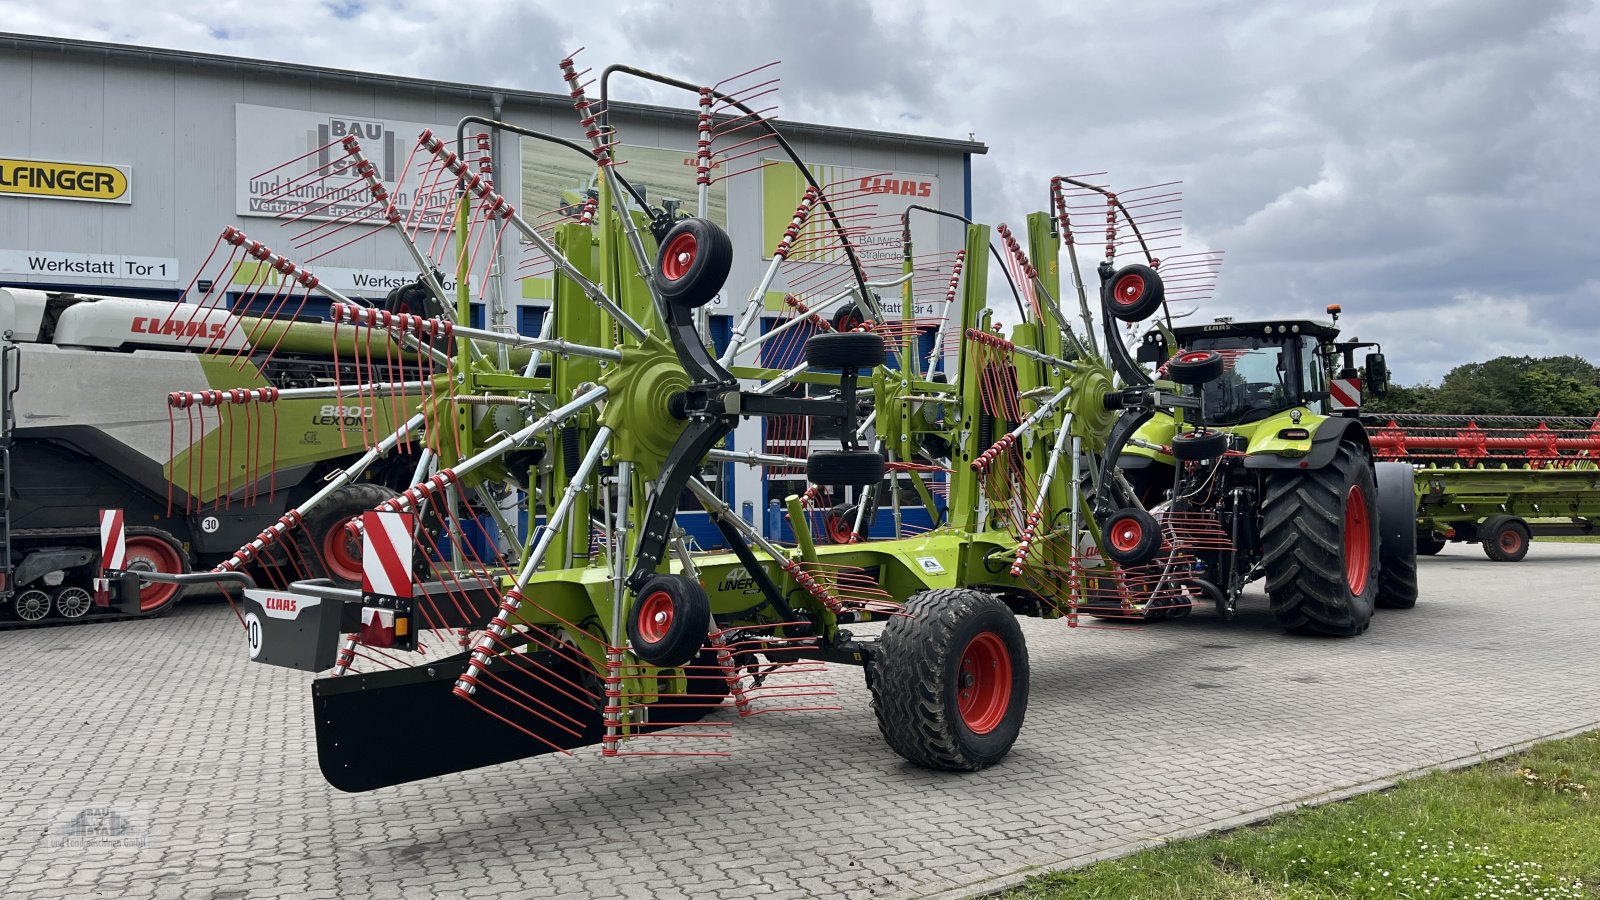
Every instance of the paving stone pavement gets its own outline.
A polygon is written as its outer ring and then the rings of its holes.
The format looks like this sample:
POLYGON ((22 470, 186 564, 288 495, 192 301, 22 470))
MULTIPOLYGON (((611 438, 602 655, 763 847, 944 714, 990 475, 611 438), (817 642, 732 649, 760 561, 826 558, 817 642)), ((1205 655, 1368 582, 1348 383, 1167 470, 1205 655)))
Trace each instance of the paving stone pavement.
POLYGON ((1384 784, 1395 776, 1600 723, 1600 545, 1538 544, 1521 564, 1491 564, 1476 547, 1454 546, 1421 561, 1422 599, 1412 611, 1380 611, 1367 635, 1351 640, 1295 638, 1274 628, 1258 590, 1233 623, 1201 611, 1184 621, 1137 630, 1067 629, 1063 623, 1024 620, 1033 678, 1027 725, 1008 760, 982 773, 955 775, 913 769, 884 747, 858 671, 835 667, 842 712, 760 716, 737 726, 732 758, 604 760, 590 750, 571 760, 547 757, 360 795, 337 793, 318 774, 309 716, 309 676, 247 663, 237 623, 226 605, 195 601, 156 621, 0 632, 0 894, 31 898, 465 898, 914 897, 991 888, 1024 871, 1123 851, 1168 836, 1248 821, 1287 806, 1384 784), (85 815, 128 822, 142 847, 58 847, 61 824, 85 815))

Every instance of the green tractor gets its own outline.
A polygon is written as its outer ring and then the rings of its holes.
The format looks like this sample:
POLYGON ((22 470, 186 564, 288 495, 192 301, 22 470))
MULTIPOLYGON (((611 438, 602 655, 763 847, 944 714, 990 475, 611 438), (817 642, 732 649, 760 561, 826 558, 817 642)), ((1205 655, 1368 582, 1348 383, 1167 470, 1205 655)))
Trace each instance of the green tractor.
MULTIPOLYGON (((1414 475, 1409 464, 1378 462, 1358 414, 1362 386, 1379 395, 1386 389, 1387 371, 1381 349, 1372 343, 1338 340, 1338 306, 1329 306, 1332 321, 1286 320, 1243 322, 1221 319, 1205 325, 1152 329, 1138 349, 1138 360, 1158 365, 1154 389, 1127 393, 1128 409, 1114 436, 1118 467, 1135 502, 1107 514, 1104 553, 1126 567, 1154 558, 1173 522, 1201 520, 1227 536, 1212 548, 1195 550, 1190 594, 1210 598, 1224 618, 1232 618, 1245 585, 1263 577, 1275 619, 1292 632, 1353 637, 1367 628, 1375 607, 1411 608, 1417 599, 1414 475), (1355 352, 1374 347, 1357 369, 1355 352)), ((1172 615, 1171 608, 1134 609, 1137 618, 1150 619, 1172 615)))

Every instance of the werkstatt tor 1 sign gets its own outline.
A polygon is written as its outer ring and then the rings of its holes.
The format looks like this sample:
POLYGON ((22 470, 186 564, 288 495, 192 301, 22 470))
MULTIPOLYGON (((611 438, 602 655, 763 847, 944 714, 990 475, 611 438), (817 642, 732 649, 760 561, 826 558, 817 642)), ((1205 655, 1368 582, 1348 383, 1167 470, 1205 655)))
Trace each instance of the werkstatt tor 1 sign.
POLYGON ((60 199, 131 204, 131 167, 123 166, 4 158, 0 158, 0 196, 60 199))

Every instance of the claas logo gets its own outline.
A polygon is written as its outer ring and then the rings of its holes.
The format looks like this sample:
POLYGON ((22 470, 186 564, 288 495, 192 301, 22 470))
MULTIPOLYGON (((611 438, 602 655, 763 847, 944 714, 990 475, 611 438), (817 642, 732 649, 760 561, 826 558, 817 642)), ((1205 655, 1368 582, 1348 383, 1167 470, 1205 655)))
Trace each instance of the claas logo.
POLYGON ((920 181, 912 179, 898 179, 891 177, 870 176, 859 179, 858 190, 870 193, 886 193, 909 197, 926 198, 931 197, 932 181, 920 181))

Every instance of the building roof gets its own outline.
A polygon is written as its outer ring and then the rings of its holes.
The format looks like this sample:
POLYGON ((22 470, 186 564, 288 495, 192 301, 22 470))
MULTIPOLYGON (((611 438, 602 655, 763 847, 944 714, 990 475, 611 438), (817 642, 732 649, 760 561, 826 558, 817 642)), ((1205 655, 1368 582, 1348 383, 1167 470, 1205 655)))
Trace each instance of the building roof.
MULTIPOLYGON (((502 105, 520 105, 571 110, 571 98, 563 94, 530 91, 399 76, 373 74, 316 66, 267 61, 188 51, 0 32, 0 50, 130 62, 286 78, 295 78, 353 86, 428 94, 493 104, 498 97, 502 105)), ((810 136, 867 144, 883 144, 950 152, 985 154, 988 148, 983 142, 784 121, 779 126, 785 134, 798 137, 810 136)), ((697 113, 684 109, 614 101, 610 106, 615 112, 655 119, 694 121, 697 113)))

